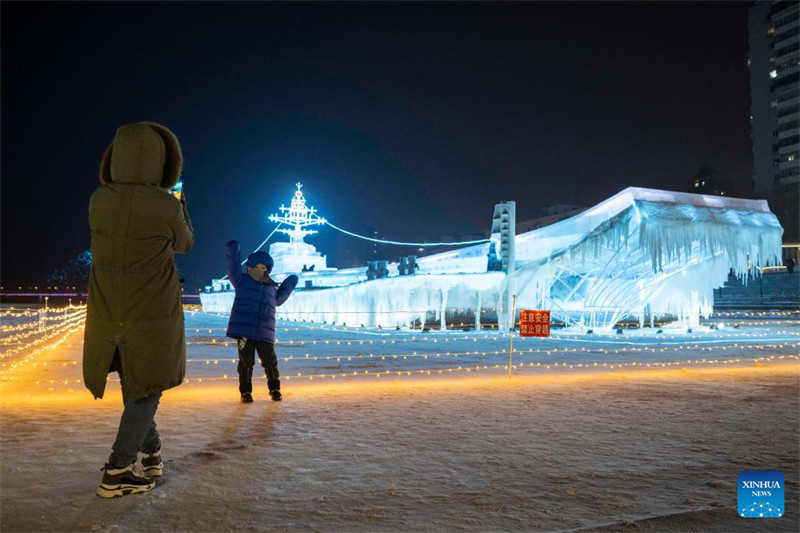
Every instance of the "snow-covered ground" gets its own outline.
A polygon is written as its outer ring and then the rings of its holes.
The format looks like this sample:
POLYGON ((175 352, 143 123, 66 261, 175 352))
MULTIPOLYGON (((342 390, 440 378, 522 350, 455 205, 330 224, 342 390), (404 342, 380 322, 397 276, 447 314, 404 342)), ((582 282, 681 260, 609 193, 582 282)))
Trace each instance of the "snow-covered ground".
MULTIPOLYGON (((95 402, 80 383, 81 331, 5 373, 0 384, 2 421, 0 483, 0 528, 4 531, 196 531, 303 530, 331 531, 444 530, 566 530, 636 521, 635 531, 797 531, 800 464, 800 316, 796 314, 740 314, 715 318, 717 328, 633 330, 604 335, 560 330, 551 339, 513 339, 513 372, 508 375, 510 336, 496 332, 383 330, 282 321, 277 345, 286 401, 276 404, 267 400, 263 377, 256 382, 255 404, 238 403, 234 345, 224 338, 225 317, 187 311, 187 384, 165 393, 157 418, 164 442, 166 473, 153 492, 106 502, 92 495, 116 431, 120 409, 119 386, 112 380, 106 398, 95 402), (741 470, 781 470, 786 477, 786 517, 747 521, 736 516, 736 479, 741 470)), ((6 341, 4 363, 24 356, 6 341)))

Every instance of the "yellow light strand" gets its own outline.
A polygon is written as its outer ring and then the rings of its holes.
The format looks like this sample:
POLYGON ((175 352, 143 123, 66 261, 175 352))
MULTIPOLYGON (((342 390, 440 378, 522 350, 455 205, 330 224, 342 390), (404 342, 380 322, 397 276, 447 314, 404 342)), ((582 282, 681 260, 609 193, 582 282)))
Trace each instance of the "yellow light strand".
MULTIPOLYGON (((680 366, 695 366, 726 365, 745 362, 758 363, 793 360, 800 360, 800 353, 791 355, 771 356, 753 358, 747 357, 739 357, 735 359, 692 359, 680 361, 612 363, 572 363, 564 362, 544 363, 540 362, 520 363, 511 366, 514 370, 537 369, 551 370, 598 369, 606 369, 611 370, 629 368, 668 368, 680 366)), ((441 369, 417 369, 374 371, 369 370, 326 374, 304 374, 300 373, 280 376, 282 380, 313 379, 340 379, 347 378, 426 375, 494 370, 506 371, 507 365, 498 363, 493 365, 468 365, 441 369)), ((81 379, 56 379, 22 380, 4 379, 1 381, 19 384, 49 385, 62 384, 81 384, 81 379)), ((207 381, 231 381, 238 380, 238 376, 187 377, 183 383, 189 384, 207 381)), ((266 380, 266 376, 253 376, 258 380, 266 380)), ((108 382, 119 382, 119 379, 109 378, 108 382)))

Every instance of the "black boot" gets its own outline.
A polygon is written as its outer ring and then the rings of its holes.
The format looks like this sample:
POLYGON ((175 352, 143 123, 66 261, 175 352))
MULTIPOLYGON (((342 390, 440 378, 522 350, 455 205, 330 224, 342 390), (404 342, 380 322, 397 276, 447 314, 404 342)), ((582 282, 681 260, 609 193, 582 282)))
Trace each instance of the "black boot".
POLYGON ((270 395, 273 401, 282 401, 282 396, 280 390, 280 379, 268 379, 268 386, 270 393, 270 395))

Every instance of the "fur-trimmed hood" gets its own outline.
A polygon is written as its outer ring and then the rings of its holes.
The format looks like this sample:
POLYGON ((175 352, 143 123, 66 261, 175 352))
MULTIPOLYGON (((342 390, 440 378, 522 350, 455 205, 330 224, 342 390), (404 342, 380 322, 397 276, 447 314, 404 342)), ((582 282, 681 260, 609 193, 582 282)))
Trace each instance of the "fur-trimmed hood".
POLYGON ((102 184, 117 183, 140 183, 149 184, 168 189, 176 185, 182 172, 183 160, 179 143, 176 136, 167 128, 154 122, 143 122, 120 126, 114 139, 104 153, 100 167, 100 180, 102 184))

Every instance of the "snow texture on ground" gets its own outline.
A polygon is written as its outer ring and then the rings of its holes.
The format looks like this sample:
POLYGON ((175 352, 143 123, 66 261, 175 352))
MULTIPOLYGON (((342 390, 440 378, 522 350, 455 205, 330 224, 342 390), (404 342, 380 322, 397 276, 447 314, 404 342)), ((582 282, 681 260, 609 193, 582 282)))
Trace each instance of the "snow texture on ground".
MULTIPOLYGON (((157 418, 164 443, 165 475, 152 493, 105 501, 92 495, 115 434, 121 406, 118 383, 111 382, 105 399, 96 401, 80 385, 81 332, 19 371, 16 382, 1 382, 0 527, 3 531, 393 531, 510 530, 545 531, 577 529, 652 531, 797 531, 800 469, 800 366, 797 360, 741 360, 727 364, 684 364, 662 368, 517 367, 510 381, 506 369, 437 374, 436 369, 508 363, 508 353, 420 359, 411 354, 506 350, 507 337, 496 333, 439 333, 358 331, 283 323, 278 351, 284 376, 341 373, 367 371, 432 370, 434 374, 285 379, 285 402, 269 402, 263 381, 256 382, 255 404, 240 405, 235 380, 210 378, 235 375, 235 346, 222 344, 221 317, 188 313, 189 383, 164 394, 157 418), (736 479, 741 470, 781 470, 786 477, 786 515, 781 519, 745 520, 736 516, 736 479), (359 353, 404 354, 409 358, 345 359, 359 353)), ((667 333, 658 338, 638 332, 588 339, 566 332, 550 340, 515 338, 515 349, 551 349, 515 355, 518 363, 539 361, 632 362, 797 355, 798 324, 759 325, 753 321, 735 330, 667 333)))

